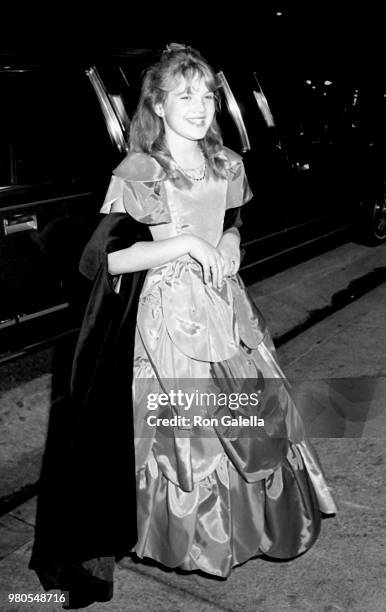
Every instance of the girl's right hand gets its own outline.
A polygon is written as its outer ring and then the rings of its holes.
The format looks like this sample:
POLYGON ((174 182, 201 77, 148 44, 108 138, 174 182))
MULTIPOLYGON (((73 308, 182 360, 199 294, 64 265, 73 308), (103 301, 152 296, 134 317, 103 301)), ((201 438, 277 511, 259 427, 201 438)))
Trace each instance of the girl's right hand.
POLYGON ((220 289, 222 288, 224 276, 224 264, 223 259, 218 249, 203 239, 199 238, 198 236, 190 235, 189 238, 189 255, 201 264, 203 272, 203 278, 205 283, 207 284, 212 281, 212 285, 220 289))

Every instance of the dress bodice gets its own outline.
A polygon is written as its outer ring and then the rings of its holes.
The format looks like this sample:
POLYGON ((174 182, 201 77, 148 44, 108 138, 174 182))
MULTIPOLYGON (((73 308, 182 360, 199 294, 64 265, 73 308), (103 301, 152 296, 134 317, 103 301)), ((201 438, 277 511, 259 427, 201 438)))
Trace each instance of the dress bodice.
MULTIPOLYGON (((246 303, 241 279, 236 275, 224 279, 223 286, 219 289, 210 283, 204 284, 201 265, 187 254, 149 270, 142 291, 138 313, 138 324, 146 344, 151 345, 158 342, 158 335, 154 333, 154 326, 151 322, 154 317, 154 304, 162 304, 162 316, 172 341, 185 355, 203 362, 220 362, 237 353, 240 337, 249 347, 261 342, 264 332, 264 328, 250 304, 246 303), (240 315, 236 321, 235 311, 242 303, 244 308, 239 308, 240 315)), ((226 206, 227 180, 211 176, 201 182, 186 181, 183 176, 164 182, 171 219, 170 223, 153 224, 150 228, 154 240, 160 240, 185 233, 194 234, 217 247, 222 235, 226 206)))
POLYGON ((226 203, 227 180, 219 178, 215 178, 211 172, 205 181, 187 181, 181 176, 174 180, 167 180, 164 184, 172 222, 154 225, 150 228, 154 241, 175 236, 182 233, 193 234, 202 238, 214 246, 218 244, 222 235, 226 203))
MULTIPOLYGON (((225 278, 220 290, 210 283, 204 283, 201 265, 188 253, 163 264, 153 267, 148 271, 142 290, 138 309, 137 322, 144 344, 150 347, 157 344, 159 337, 155 319, 160 316, 174 345, 184 354, 193 359, 208 363, 220 362, 236 354, 241 338, 250 349, 259 344, 264 334, 264 326, 252 305, 246 300, 242 281, 238 275, 225 278), (240 315, 236 318, 235 313, 238 308, 240 315)), ((174 178, 170 178, 153 158, 146 154, 132 153, 115 169, 101 212, 127 212, 136 220, 149 225, 154 241, 166 239, 182 234, 195 234, 216 247, 222 236, 226 209, 242 206, 252 198, 240 156, 224 148, 224 153, 227 160, 224 178, 216 177, 210 168, 204 181, 191 181, 181 172, 174 178)))

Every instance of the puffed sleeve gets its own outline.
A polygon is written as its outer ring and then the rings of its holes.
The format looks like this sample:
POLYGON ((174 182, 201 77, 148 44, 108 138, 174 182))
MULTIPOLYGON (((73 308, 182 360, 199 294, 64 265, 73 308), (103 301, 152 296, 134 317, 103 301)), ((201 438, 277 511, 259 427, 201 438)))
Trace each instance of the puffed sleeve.
POLYGON ((141 153, 130 153, 114 171, 102 208, 101 213, 109 213, 114 205, 114 212, 126 212, 137 221, 149 225, 153 225, 172 222, 164 183, 167 177, 161 166, 151 156, 141 153))
POLYGON ((226 210, 233 208, 237 208, 247 203, 252 199, 253 195, 246 176, 243 162, 241 156, 227 148, 224 149, 228 161, 226 165, 226 170, 228 183, 226 201, 226 210))

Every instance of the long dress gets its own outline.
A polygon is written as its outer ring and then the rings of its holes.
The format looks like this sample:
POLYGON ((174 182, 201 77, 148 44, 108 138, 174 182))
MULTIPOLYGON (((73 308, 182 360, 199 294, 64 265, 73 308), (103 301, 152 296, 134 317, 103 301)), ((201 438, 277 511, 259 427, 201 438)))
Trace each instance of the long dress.
MULTIPOLYGON (((139 300, 134 355, 133 401, 137 484, 137 514, 138 540, 134 549, 139 558, 149 557, 168 567, 202 571, 220 577, 228 577, 232 567, 261 554, 280 559, 292 558, 308 550, 318 537, 322 515, 335 514, 336 507, 315 451, 306 436, 301 419, 291 398, 289 384, 279 366, 273 343, 262 315, 250 299, 238 274, 225 278, 221 290, 203 282, 201 266, 188 254, 148 271, 139 300)), ((114 177, 105 201, 104 212, 116 201, 133 216, 149 224, 154 241, 192 232, 216 247, 222 237, 225 210, 245 204, 251 197, 241 158, 228 149, 224 149, 227 159, 227 179, 216 178, 210 171, 205 181, 190 181, 183 176, 168 180, 160 171, 153 181, 145 181, 146 156, 139 154, 124 162, 114 177)))

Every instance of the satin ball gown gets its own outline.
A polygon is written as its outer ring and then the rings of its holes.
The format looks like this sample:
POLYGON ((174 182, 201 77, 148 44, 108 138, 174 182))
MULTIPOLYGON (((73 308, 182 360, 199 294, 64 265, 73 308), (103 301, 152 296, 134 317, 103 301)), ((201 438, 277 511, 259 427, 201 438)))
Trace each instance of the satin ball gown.
MULTIPOLYGON (((135 342, 133 396, 137 485, 137 514, 138 540, 134 549, 138 556, 151 558, 168 567, 202 571, 220 577, 227 577, 233 567, 261 554, 280 559, 292 558, 308 550, 319 535, 322 514, 335 514, 336 507, 316 453, 306 435, 302 421, 291 398, 289 385, 279 365, 272 340, 261 313, 250 299, 238 273, 225 279, 221 290, 203 282, 201 266, 188 255, 148 270, 139 301, 135 342), (165 407, 160 411, 148 406, 149 393, 170 395, 179 383, 192 390, 216 394, 258 390, 259 402, 241 407, 245 425, 228 426, 237 411, 208 402, 200 407, 202 420, 196 425, 180 423, 189 413, 184 406, 165 407), (168 414, 181 417, 174 426, 157 423, 156 416, 168 414), (256 426, 258 419, 266 425, 256 426)), ((154 241, 192 232, 216 247, 222 237, 225 211, 243 205, 252 198, 241 158, 225 147, 227 178, 217 178, 208 170, 204 181, 191 181, 181 173, 174 179, 169 179, 153 159, 148 172, 149 156, 131 153, 114 174, 102 211, 107 212, 113 203, 139 220, 149 224, 154 241)))

